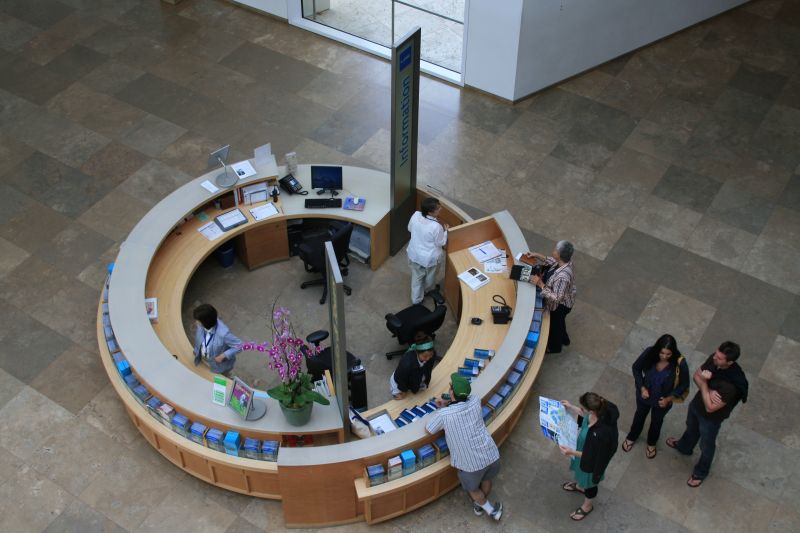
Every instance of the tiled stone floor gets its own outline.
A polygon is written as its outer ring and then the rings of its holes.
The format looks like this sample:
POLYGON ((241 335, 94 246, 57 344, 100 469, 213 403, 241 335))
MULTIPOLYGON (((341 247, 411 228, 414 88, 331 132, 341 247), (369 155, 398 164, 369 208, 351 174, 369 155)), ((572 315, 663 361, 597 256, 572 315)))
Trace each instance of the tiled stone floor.
MULTIPOLYGON (((506 208, 516 217, 533 249, 549 249, 556 238, 577 243, 578 302, 569 320, 574 346, 545 361, 533 393, 573 399, 588 389, 605 394, 621 407, 623 432, 632 417, 633 391, 629 365, 643 347, 666 330, 675 334, 693 366, 723 339, 738 340, 752 388, 751 399, 723 426, 712 474, 700 490, 685 487, 692 462, 661 446, 657 459, 647 461, 641 445, 613 459, 593 514, 580 526, 567 519, 579 501, 559 488, 569 476, 566 461, 538 434, 535 399, 502 451, 504 467, 495 492, 507 507, 500 529, 511 531, 800 531, 800 416, 800 54, 800 3, 796 0, 756 0, 513 105, 425 78, 421 82, 419 182, 435 186, 476 215, 506 208)), ((163 195, 202 171, 208 150, 230 141, 238 158, 267 141, 279 155, 296 149, 301 160, 388 168, 389 69, 385 62, 218 0, 188 0, 174 7, 152 0, 4 0, 0 2, 0 302, 0 527, 3 531, 188 530, 274 531, 282 529, 281 504, 220 491, 180 472, 151 449, 131 425, 99 365, 93 322, 105 263, 112 260, 129 229, 163 195)), ((375 277, 355 268, 348 324, 365 332, 375 323, 376 337, 350 335, 351 345, 369 363, 371 400, 379 402, 387 366, 380 352, 390 346, 379 317, 400 304, 389 278, 404 286, 404 257, 397 256, 375 277)), ((249 274, 238 267, 225 274, 206 264, 187 295, 187 303, 214 297, 242 334, 256 336, 264 309, 243 296, 249 280, 291 280, 296 262, 249 274)), ((374 529, 395 531, 486 530, 486 520, 473 516, 462 493, 457 491, 424 508, 374 529)), ((677 406, 666 420, 664 436, 681 431, 686 406, 677 406)), ((317 293, 292 291, 292 306, 317 293)))

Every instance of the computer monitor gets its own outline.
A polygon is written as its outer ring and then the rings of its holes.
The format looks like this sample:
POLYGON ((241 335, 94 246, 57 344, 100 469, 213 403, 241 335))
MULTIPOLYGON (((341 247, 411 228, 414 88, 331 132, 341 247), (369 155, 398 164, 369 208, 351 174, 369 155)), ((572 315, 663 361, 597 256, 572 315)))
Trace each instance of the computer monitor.
POLYGON ((254 390, 238 377, 235 377, 228 400, 227 405, 241 417, 246 420, 257 420, 263 417, 266 413, 266 404, 262 401, 254 397, 254 390))
POLYGON ((331 192, 332 196, 338 195, 337 191, 342 189, 342 166, 317 166, 311 165, 311 187, 314 189, 320 189, 317 194, 323 194, 327 191, 331 192))

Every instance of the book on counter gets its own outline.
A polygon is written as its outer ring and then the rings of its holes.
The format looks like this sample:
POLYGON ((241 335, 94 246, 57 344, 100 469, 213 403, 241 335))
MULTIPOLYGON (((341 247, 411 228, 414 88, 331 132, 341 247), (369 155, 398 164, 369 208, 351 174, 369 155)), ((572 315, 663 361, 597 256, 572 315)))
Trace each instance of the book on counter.
POLYGON ((426 411, 419 406, 416 406, 411 409, 411 412, 415 414, 416 416, 420 418, 426 415, 428 411, 426 411))
POLYGON ((400 428, 408 424, 408 421, 401 416, 398 416, 394 421, 397 427, 400 428))
POLYGON ((206 443, 208 447, 217 451, 224 452, 224 443, 223 445, 224 435, 222 430, 215 428, 210 428, 206 433, 206 443))
POLYGON ((403 476, 408 475, 414 473, 416 469, 417 458, 415 454, 412 450, 405 450, 399 454, 402 462, 402 466, 403 476))
POLYGON ((525 345, 522 349, 519 356, 529 361, 532 359, 534 348, 533 346, 529 346, 525 345))
POLYGON ((480 368, 473 366, 469 366, 467 367, 458 367, 457 371, 461 375, 467 377, 477 377, 480 371, 480 368))
POLYGON ((526 369, 529 361, 523 358, 519 358, 515 363, 514 368, 517 372, 523 373, 526 369))
POLYGON ((509 374, 507 381, 507 383, 514 387, 518 384, 522 376, 519 372, 513 371, 509 374))
POLYGON ((497 393, 499 395, 504 399, 508 398, 508 397, 511 393, 512 389, 512 385, 506 383, 504 384, 498 388, 497 393))
POLYGON ((175 410, 170 404, 163 403, 158 407, 157 412, 160 417, 162 421, 166 426, 171 427, 171 420, 175 414, 175 410))
POLYGON ((387 464, 388 468, 387 476, 389 481, 402 477, 402 461, 400 456, 396 456, 389 459, 387 464))
POLYGON ((476 348, 473 353, 474 357, 481 359, 489 359, 493 358, 495 354, 495 350, 478 349, 476 348))
POLYGON ((149 392, 144 385, 140 384, 132 389, 132 391, 135 397, 140 404, 144 405, 147 400, 150 396, 149 392))
POLYGON ((241 444, 241 438, 238 432, 232 431, 228 431, 225 435, 223 443, 225 451, 228 455, 230 455, 238 457, 241 444))
POLYGON ((261 459, 267 461, 276 462, 279 448, 279 441, 266 440, 262 442, 261 451, 261 459))
POLYGON ((386 482, 386 473, 382 464, 367 466, 366 470, 369 483, 369 486, 375 486, 386 482))
POLYGON ((449 455, 449 449, 445 437, 439 437, 434 441, 433 445, 437 452, 437 459, 439 460, 449 455))
POLYGON ((492 396, 487 403, 488 403, 489 407, 490 407, 496 411, 502 405, 503 401, 503 397, 496 393, 492 395, 492 396))
POLYGON ((482 417, 485 423, 490 419, 493 413, 493 410, 489 407, 487 405, 483 405, 482 408, 482 417))
POLYGON ((261 457, 260 451, 261 447, 261 441, 257 439, 249 437, 245 437, 242 447, 243 456, 247 458, 259 460, 261 457))
POLYGON ((417 451, 419 467, 423 468, 428 466, 434 463, 436 459, 436 451, 431 444, 426 444, 418 449, 417 451))
POLYGON ((190 424, 188 419, 184 414, 176 413, 171 420, 171 425, 173 430, 181 435, 186 438, 188 438, 188 432, 190 424))
POLYGON ((490 282, 490 278, 478 269, 473 267, 458 275, 458 278, 464 282, 469 287, 473 290, 476 290, 486 285, 490 282))
POLYGON ((401 411, 400 416, 408 422, 412 422, 418 418, 418 416, 411 411, 407 409, 403 409, 405 410, 401 411))
POLYGON ((482 370, 485 366, 485 360, 474 359, 470 358, 465 358, 464 362, 464 366, 467 367, 476 367, 482 370))
POLYGON ((189 432, 189 439, 201 445, 205 444, 205 436, 208 429, 206 426, 198 422, 196 422, 191 425, 189 432))

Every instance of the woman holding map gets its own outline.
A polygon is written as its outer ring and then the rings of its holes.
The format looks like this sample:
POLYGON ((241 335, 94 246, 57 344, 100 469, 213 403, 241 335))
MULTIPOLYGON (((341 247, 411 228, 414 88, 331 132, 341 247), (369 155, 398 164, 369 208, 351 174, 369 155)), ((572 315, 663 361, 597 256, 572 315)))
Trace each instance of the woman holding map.
POLYGON ((581 406, 573 406, 569 401, 562 401, 564 408, 577 416, 577 421, 580 428, 577 440, 577 449, 573 450, 563 445, 559 446, 562 452, 570 458, 570 470, 574 473, 575 481, 566 482, 561 486, 565 491, 583 493, 584 499, 583 504, 570 514, 571 520, 580 521, 593 511, 593 499, 597 496, 599 483, 603 478, 606 469, 618 446, 618 435, 617 422, 619 415, 618 407, 598 394, 586 391, 579 400, 581 406))

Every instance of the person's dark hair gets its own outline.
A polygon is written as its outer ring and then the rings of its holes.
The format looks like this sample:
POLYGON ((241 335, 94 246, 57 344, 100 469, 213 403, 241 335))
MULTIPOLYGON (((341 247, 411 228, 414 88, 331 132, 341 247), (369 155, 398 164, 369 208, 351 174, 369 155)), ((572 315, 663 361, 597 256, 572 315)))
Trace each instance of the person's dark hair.
POLYGON ((420 209, 423 216, 429 215, 439 207, 440 203, 438 199, 432 197, 428 197, 423 199, 421 203, 420 209))
POLYGON ((718 350, 725 355, 728 362, 733 362, 737 361, 740 355, 740 347, 737 343, 730 341, 725 341, 719 346, 718 350))
POLYGON ((580 404, 587 410, 595 412, 598 418, 602 418, 605 413, 607 406, 607 401, 601 396, 592 392, 585 392, 579 399, 580 404))
MULTIPOLYGON (((425 332, 419 331, 415 333, 413 343, 416 345, 420 345, 433 342, 433 338, 425 332)), ((433 347, 429 350, 418 350, 418 352, 433 351, 433 347)))
POLYGON ((660 351, 665 348, 670 350, 672 354, 669 360, 669 364, 675 366, 681 354, 678 348, 676 339, 671 334, 664 334, 656 340, 656 342, 649 348, 645 357, 645 368, 650 368, 658 363, 660 351))
POLYGON ((574 251, 574 246, 570 242, 565 240, 557 241, 556 247, 555 247, 558 252, 561 259, 565 262, 569 262, 572 258, 574 251))
POLYGON ((216 325, 218 316, 217 311, 211 304, 202 304, 193 309, 193 318, 201 323, 204 328, 209 329, 216 325))

